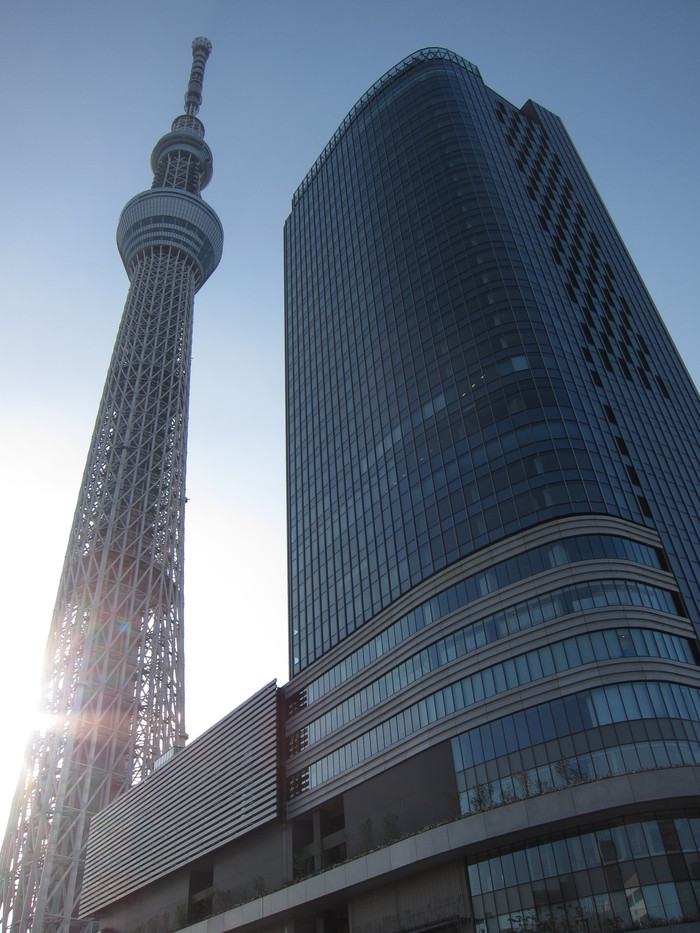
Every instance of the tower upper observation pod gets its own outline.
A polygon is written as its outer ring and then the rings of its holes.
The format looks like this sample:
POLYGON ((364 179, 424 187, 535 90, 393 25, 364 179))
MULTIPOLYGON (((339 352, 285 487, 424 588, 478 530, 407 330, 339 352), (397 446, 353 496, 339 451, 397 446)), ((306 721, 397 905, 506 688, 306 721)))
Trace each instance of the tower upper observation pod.
POLYGON ((31 737, 0 857, 0 933, 77 933, 83 923, 78 919, 90 819, 133 784, 146 777, 163 754, 184 744, 184 534, 185 478, 194 295, 216 267, 222 254, 223 235, 220 220, 199 194, 212 176, 212 158, 199 118, 204 67, 212 45, 201 37, 193 42, 193 60, 183 113, 153 149, 153 186, 128 202, 119 219, 116 242, 131 282, 103 392, 76 507, 46 651, 41 692, 42 713, 58 727, 31 737))
POLYGON ((151 166, 154 176, 151 189, 136 196, 125 207, 120 218, 117 233, 117 244, 128 275, 135 259, 155 244, 167 245, 182 252, 193 265, 197 291, 220 262, 223 245, 223 231, 217 215, 201 198, 201 191, 211 180, 213 168, 212 152, 204 140, 204 126, 196 116, 201 105, 204 68, 212 47, 210 41, 200 36, 192 44, 193 61, 185 101, 185 112, 174 120, 170 132, 159 140, 151 154, 151 166))

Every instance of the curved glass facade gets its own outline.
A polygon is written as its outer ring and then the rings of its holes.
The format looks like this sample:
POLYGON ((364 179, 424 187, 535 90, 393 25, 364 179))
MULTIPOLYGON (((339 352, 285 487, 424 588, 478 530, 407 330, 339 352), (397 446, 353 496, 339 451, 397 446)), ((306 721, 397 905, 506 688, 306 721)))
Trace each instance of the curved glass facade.
POLYGON ((600 533, 553 538, 549 525, 540 531, 547 543, 514 550, 514 555, 495 562, 496 547, 481 560, 482 569, 464 576, 394 620, 300 691, 287 694, 287 789, 290 800, 351 773, 355 781, 399 747, 408 755, 426 741, 439 742, 448 720, 458 735, 467 715, 477 715, 493 701, 523 710, 517 717, 497 718, 476 730, 486 748, 504 744, 513 755, 497 762, 470 761, 453 738, 453 759, 461 812, 465 814, 521 799, 520 784, 530 797, 568 785, 633 771, 700 763, 695 722, 697 689, 682 685, 687 676, 697 682, 698 647, 676 592, 645 581, 672 582, 658 548, 603 531, 606 523, 597 521, 600 533), (648 720, 631 733, 609 728, 603 741, 588 729, 613 723, 601 712, 606 703, 629 719, 648 720), (576 712, 579 693, 537 707, 535 697, 544 689, 570 692, 569 678, 592 689, 585 693, 588 713, 576 712), (549 742, 548 729, 562 709, 581 733, 575 740, 549 742), (659 722, 675 718, 694 723, 661 740, 659 722), (608 683, 611 677, 640 681, 634 692, 608 683), (652 686, 641 682, 662 672, 678 682, 652 686), (656 664, 643 672, 644 658, 656 664), (483 613, 497 602, 498 611, 483 613))
POLYGON ((700 763, 700 690, 666 682, 647 681, 609 685, 533 706, 515 714, 497 719, 453 738, 452 747, 462 814, 474 813, 576 784, 597 780, 619 774, 700 763))
POLYGON ((601 823, 587 832, 547 836, 528 846, 500 850, 490 857, 470 861, 468 866, 476 933, 523 933, 540 930, 568 933, 639 929, 700 920, 700 817, 696 811, 652 814, 640 819, 601 823))
MULTIPOLYGON (((287 783, 288 795, 292 797, 326 782, 378 755, 457 712, 479 704, 505 690, 525 685, 557 670, 559 674, 582 665, 582 657, 567 658, 565 645, 561 642, 557 647, 560 652, 560 667, 544 672, 543 657, 535 651, 530 659, 525 656, 461 679, 406 706, 402 711, 290 776, 287 783)), ((673 740, 659 759, 643 755, 642 760, 651 761, 649 768, 668 767, 667 760, 676 765, 700 763, 698 737, 694 729, 690 734, 682 733, 683 751, 675 752, 677 744, 673 740)), ((611 766, 583 767, 583 780, 607 777, 612 774, 641 770, 639 755, 632 751, 626 757, 634 766, 623 764, 620 771, 611 766)), ((499 781, 495 791, 488 790, 487 805, 516 800, 510 783, 499 781), (506 791, 498 790, 502 785, 506 791)), ((589 661, 594 662, 622 656, 618 638, 612 633, 612 652, 603 641, 598 656, 591 649, 589 661)), ((532 786, 552 790, 565 785, 553 779, 549 781, 550 770, 546 767, 532 775, 532 786)), ((359 701, 348 714, 353 718, 364 712, 359 701)), ((465 813, 487 808, 468 805, 462 800, 461 807, 465 813)), ((695 704, 687 715, 690 722, 697 720, 695 704)), ((538 712, 535 707, 527 710, 537 723, 538 712)), ((563 759, 565 769, 580 767, 563 759)), ((673 694, 678 685, 666 685, 673 694)), ((318 723, 313 727, 320 732, 324 723, 318 723)), ((556 772, 560 758, 552 760, 556 772)), ((339 721, 342 717, 342 710, 335 714, 339 721)), ((646 654, 642 657, 657 657, 661 655, 646 654)), ((535 792, 524 796, 537 796, 535 792)))
POLYGON ((348 851, 372 822, 390 816, 406 831, 422 831, 429 822, 471 817, 468 877, 477 931, 624 929, 699 919, 697 816, 642 813, 676 803, 667 787, 687 787, 683 805, 697 802, 690 769, 700 765, 700 536, 700 398, 559 118, 530 101, 518 110, 485 85, 477 69, 447 50, 426 49, 405 59, 373 85, 349 113, 299 188, 285 227, 285 317, 287 356, 287 448, 291 682, 285 691, 287 804, 301 856, 309 858, 312 815, 315 851, 322 852, 322 826, 333 818, 332 847, 342 819, 348 851), (508 840, 508 813, 486 812, 512 804, 519 845, 490 854, 490 827, 508 840), (605 787, 576 787, 605 779, 620 799, 607 799, 605 787))
MULTIPOLYGON (((696 663, 692 645, 688 640, 648 629, 606 629, 583 633, 515 656, 495 665, 485 666, 449 689, 454 693, 461 691, 465 698, 458 708, 554 674, 559 674, 587 664, 618 658, 639 657, 660 658, 692 664, 696 663)), ((469 626, 434 642, 387 672, 339 705, 304 727, 300 735, 291 737, 303 748, 316 743, 408 686, 457 660, 468 656, 475 647, 474 626, 469 626)))
POLYGON ((299 191, 285 229, 286 283, 289 557, 292 672, 296 674, 427 577, 484 546, 549 518, 579 513, 606 513, 642 523, 655 521, 686 597, 697 593, 697 507, 678 506, 699 483, 700 449, 688 415, 698 416, 698 398, 629 259, 557 118, 531 104, 518 111, 485 86, 477 71, 448 55, 407 59, 351 113, 299 191), (683 416, 668 406, 671 392, 683 416))
MULTIPOLYGON (((662 569, 661 556, 657 549, 618 536, 598 534, 589 534, 560 539, 520 552, 517 556, 493 563, 488 569, 472 574, 418 605, 323 675, 307 684, 304 690, 290 696, 288 706, 289 715, 315 702, 424 628, 443 619, 454 611, 500 589, 559 566, 595 559, 632 561, 654 568, 662 569)), ((671 593, 637 584, 615 584, 611 581, 601 581, 597 586, 587 583, 553 592, 512 607, 510 611, 487 616, 474 626, 471 647, 479 647, 487 642, 544 621, 586 608, 607 605, 640 605, 671 613, 677 611, 676 601, 671 593)))

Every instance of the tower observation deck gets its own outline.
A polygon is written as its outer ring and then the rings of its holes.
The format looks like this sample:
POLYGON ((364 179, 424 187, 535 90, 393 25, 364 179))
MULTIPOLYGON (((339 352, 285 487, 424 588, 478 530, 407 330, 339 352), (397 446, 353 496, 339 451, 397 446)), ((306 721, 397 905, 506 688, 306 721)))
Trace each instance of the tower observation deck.
POLYGON ((194 296, 219 263, 224 238, 219 218, 199 195, 212 176, 212 158, 199 118, 204 67, 212 47, 206 38, 193 41, 193 61, 183 112, 152 153, 153 186, 127 202, 118 224, 117 245, 131 283, 104 388, 81 485, 44 658, 40 706, 50 726, 31 736, 0 855, 0 933, 67 933, 87 926, 78 917, 90 817, 151 772, 158 757, 184 743, 183 558, 186 452, 194 296))

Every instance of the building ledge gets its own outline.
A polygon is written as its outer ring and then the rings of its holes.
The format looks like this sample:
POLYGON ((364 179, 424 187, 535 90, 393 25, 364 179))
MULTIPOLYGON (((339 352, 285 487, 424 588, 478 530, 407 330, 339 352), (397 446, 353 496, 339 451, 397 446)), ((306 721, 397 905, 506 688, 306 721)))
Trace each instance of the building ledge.
POLYGON ((397 880, 441 863, 484 851, 485 843, 491 849, 562 829, 590 826, 592 820, 609 819, 665 807, 697 806, 700 795, 700 768, 684 767, 670 770, 633 773, 575 786, 542 796, 530 798, 432 827, 272 892, 185 928, 190 933, 227 933, 234 930, 252 930, 297 913, 332 905, 336 901, 397 880))

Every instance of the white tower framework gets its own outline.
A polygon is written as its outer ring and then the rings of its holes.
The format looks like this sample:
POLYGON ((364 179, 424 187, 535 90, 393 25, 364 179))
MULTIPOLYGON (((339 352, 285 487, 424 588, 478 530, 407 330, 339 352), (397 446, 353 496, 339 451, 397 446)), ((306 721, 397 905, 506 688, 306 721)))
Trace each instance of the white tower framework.
POLYGON ((212 45, 204 37, 193 41, 193 61, 184 110, 152 153, 153 186, 127 203, 118 222, 117 244, 131 283, 105 384, 77 504, 44 660, 41 705, 52 726, 31 737, 0 856, 1 933, 65 933, 85 927, 78 919, 82 875, 91 816, 149 773, 160 755, 184 743, 183 564, 186 447, 194 295, 219 264, 223 240, 220 220, 199 194, 212 175, 212 158, 198 114, 204 69, 212 45))

